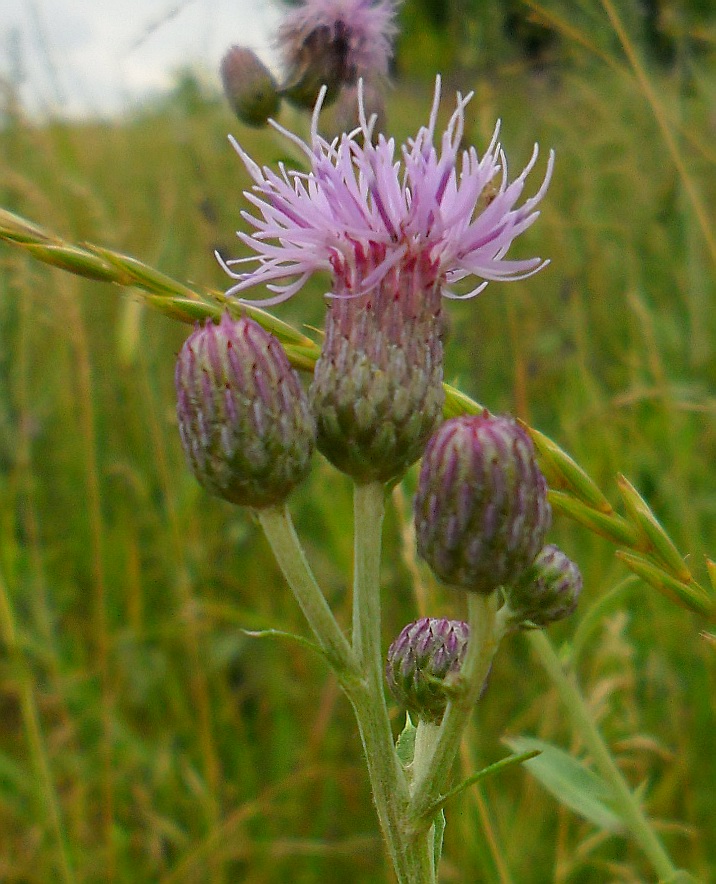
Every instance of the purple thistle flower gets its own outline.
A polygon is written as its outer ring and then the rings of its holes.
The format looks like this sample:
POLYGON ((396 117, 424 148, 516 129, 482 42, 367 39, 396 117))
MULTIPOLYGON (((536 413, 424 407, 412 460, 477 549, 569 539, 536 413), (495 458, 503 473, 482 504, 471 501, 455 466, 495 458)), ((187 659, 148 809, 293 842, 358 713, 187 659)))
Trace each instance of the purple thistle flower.
POLYGON ((317 270, 333 273, 333 297, 366 295, 378 287, 392 269, 417 263, 431 269, 425 287, 437 286, 447 298, 470 298, 482 291, 490 280, 519 280, 535 274, 549 263, 537 257, 517 261, 505 257, 514 239, 533 224, 539 214, 536 208, 547 188, 553 169, 553 151, 549 156, 545 177, 537 193, 517 206, 527 179, 538 158, 537 144, 527 167, 509 184, 506 157, 498 141, 499 122, 486 152, 480 159, 474 147, 461 151, 465 108, 473 94, 457 97, 457 106, 441 139, 439 151, 434 145, 441 88, 438 77, 429 123, 397 151, 395 141, 380 134, 373 144, 374 116, 367 121, 359 88, 359 128, 330 142, 318 135, 318 119, 325 90, 320 95, 313 114, 310 145, 276 123, 272 124, 304 152, 310 161, 310 172, 290 171, 280 164, 278 174, 268 167, 260 168, 232 138, 233 144, 254 181, 253 191, 244 193, 258 213, 241 212, 254 231, 237 235, 256 255, 227 261, 216 255, 225 270, 238 281, 226 293, 233 296, 262 283, 276 295, 256 303, 270 306, 292 297, 317 270), (483 280, 466 294, 457 294, 451 287, 473 275, 483 280), (257 269, 237 273, 234 266, 258 260, 257 269), (362 258, 367 252, 380 258, 367 266, 362 258))
POLYGON ((284 89, 286 96, 300 106, 312 107, 321 87, 326 84, 332 100, 343 85, 352 85, 362 76, 383 77, 387 75, 393 40, 397 30, 394 22, 397 4, 394 0, 306 0, 302 4, 287 14, 278 31, 277 40, 287 73, 287 82, 284 89))

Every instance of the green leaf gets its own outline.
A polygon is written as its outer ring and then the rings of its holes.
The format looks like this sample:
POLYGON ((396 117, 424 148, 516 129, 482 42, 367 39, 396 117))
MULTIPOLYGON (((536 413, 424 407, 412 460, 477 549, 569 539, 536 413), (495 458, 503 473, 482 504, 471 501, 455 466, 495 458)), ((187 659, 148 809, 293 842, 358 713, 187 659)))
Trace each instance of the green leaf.
POLYGON ((117 272, 98 256, 70 246, 46 244, 27 244, 24 249, 37 259, 56 267, 87 278, 104 282, 116 282, 117 272))
POLYGON ((537 749, 541 755, 525 763, 526 768, 560 803, 593 823, 602 830, 617 832, 624 830, 623 820, 614 809, 612 792, 606 782, 582 763, 554 745, 532 737, 512 737, 502 741, 517 753, 537 749))
POLYGON ((421 816, 425 819, 431 819, 441 812, 447 802, 469 787, 482 780, 516 765, 533 759, 540 754, 540 749, 530 749, 524 752, 509 756, 473 774, 433 802, 421 816))
POLYGON ((709 617, 714 617, 714 602, 706 591, 693 581, 687 584, 675 579, 657 564, 647 557, 634 553, 618 550, 615 555, 632 571, 674 603, 702 615, 709 617))
POLYGON ((415 743, 417 728, 413 723, 408 712, 406 712, 406 718, 405 725, 396 742, 396 752, 403 768, 405 768, 412 763, 414 757, 415 743))
POLYGON ((243 634, 253 638, 279 638, 292 640, 328 659, 322 648, 316 643, 300 635, 285 631, 276 629, 254 630, 242 629, 243 634))
POLYGON ((607 515, 611 514, 613 510, 608 500, 585 471, 550 438, 520 421, 521 425, 530 435, 541 458, 541 466, 551 485, 554 484, 558 487, 567 488, 589 507, 607 515))
POLYGON ((672 574, 683 583, 687 583, 692 580, 691 574, 674 544, 658 521, 646 502, 630 482, 622 475, 617 476, 618 487, 628 513, 633 521, 641 531, 656 555, 672 574))
POLYGON ((433 824, 434 826, 433 853, 435 874, 437 879, 437 875, 443 848, 444 834, 446 826, 446 821, 444 812, 442 809, 436 816, 433 824))
POLYGON ((548 496, 549 501, 553 509, 572 518, 589 529, 615 543, 637 549, 640 539, 639 534, 635 527, 614 512, 607 514, 594 509, 564 492, 550 489, 548 496))

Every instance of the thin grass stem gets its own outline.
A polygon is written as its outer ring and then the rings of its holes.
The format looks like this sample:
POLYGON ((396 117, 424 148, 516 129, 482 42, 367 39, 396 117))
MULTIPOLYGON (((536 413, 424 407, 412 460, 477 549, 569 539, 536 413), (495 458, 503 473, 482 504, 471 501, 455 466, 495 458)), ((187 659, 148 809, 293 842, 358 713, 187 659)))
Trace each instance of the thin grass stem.
POLYGON ((58 872, 64 884, 74 884, 76 878, 72 864, 61 811, 54 783, 35 697, 31 671, 24 654, 18 643, 14 614, 6 585, 0 570, 0 634, 3 644, 18 663, 20 683, 20 702, 30 755, 35 770, 39 806, 43 809, 56 846, 58 872))
POLYGON ((575 680, 566 673, 550 641, 542 630, 534 630, 528 634, 528 639, 533 650, 555 686, 571 718, 574 729, 578 732, 590 753, 597 768, 611 787, 624 821, 658 875, 660 879, 669 879, 676 873, 676 869, 645 815, 637 797, 633 794, 612 757, 604 740, 598 729, 576 684, 575 680))

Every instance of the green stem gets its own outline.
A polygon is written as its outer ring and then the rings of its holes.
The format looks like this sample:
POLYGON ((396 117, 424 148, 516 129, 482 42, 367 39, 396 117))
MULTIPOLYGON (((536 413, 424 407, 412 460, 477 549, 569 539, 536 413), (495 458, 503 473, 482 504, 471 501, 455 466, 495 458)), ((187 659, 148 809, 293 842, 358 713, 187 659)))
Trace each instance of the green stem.
POLYGON ((543 631, 536 630, 529 633, 528 638, 533 649, 558 691, 571 717, 573 726, 580 735, 601 774, 608 782, 618 803, 619 810, 626 824, 646 855, 660 879, 668 879, 676 873, 676 869, 646 817, 638 800, 630 789, 613 759, 601 734, 596 726, 574 678, 566 673, 553 647, 543 631))
POLYGON ((319 644, 344 686, 358 675, 356 659, 345 636, 338 625, 306 559, 287 507, 283 506, 258 511, 257 516, 279 565, 319 644))
POLYGON ((33 688, 31 671, 22 649, 18 643, 14 615, 6 586, 0 573, 0 637, 8 652, 16 659, 21 680, 20 701, 29 748, 36 774, 39 801, 47 816, 56 845, 59 877, 66 884, 74 884, 76 879, 71 861, 60 808, 53 780, 33 688))
POLYGON ((380 563, 382 525, 384 513, 384 487, 378 483, 354 486, 354 585, 353 608, 353 646, 362 674, 362 688, 347 692, 353 705, 363 743, 376 809, 385 841, 399 881, 403 884, 432 884, 434 877, 432 846, 426 838, 406 837, 405 814, 409 798, 407 781, 395 751, 383 686, 383 660, 381 649, 380 563))
POLYGON ((432 821, 426 814, 445 788, 458 750, 461 737, 477 701, 482 686, 488 674, 490 665, 503 631, 501 622, 497 616, 497 592, 487 595, 468 593, 470 637, 455 696, 448 704, 431 757, 415 781, 409 809, 409 819, 417 832, 429 827, 432 821))

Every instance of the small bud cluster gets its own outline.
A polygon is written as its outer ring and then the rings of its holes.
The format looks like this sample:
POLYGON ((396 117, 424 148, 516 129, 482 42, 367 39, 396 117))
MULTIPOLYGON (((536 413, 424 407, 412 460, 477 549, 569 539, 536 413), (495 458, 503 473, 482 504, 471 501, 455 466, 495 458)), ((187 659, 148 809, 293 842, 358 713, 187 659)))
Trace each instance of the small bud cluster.
POLYGON ((391 645, 388 652, 386 675, 390 691, 397 702, 420 719, 433 723, 440 723, 449 699, 450 686, 459 672, 466 651, 469 635, 469 627, 465 622, 456 620, 424 618, 407 625, 391 645))

